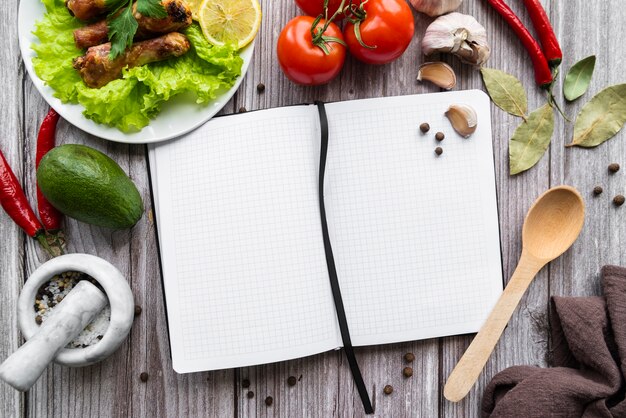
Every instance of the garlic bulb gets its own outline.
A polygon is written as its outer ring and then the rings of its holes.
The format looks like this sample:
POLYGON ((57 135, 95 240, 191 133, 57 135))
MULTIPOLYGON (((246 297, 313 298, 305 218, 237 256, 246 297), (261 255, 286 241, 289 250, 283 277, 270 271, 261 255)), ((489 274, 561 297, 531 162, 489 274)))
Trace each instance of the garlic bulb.
POLYGON ((455 10, 462 4, 462 0, 410 0, 411 4, 417 11, 428 15, 429 16, 434 17, 442 15, 455 10))
POLYGON ((440 17, 429 25, 422 40, 422 50, 425 55, 430 55, 437 52, 451 53, 459 57, 463 62, 479 66, 486 62, 490 55, 490 49, 487 39, 486 30, 474 17, 454 12, 440 17))

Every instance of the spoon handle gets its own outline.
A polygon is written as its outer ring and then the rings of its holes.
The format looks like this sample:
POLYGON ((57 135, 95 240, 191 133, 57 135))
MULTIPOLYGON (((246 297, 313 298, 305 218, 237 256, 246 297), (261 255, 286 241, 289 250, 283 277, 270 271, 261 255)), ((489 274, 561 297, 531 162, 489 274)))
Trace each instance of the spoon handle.
POLYGON ((516 269, 513 275, 487 319, 458 363, 448 378, 444 388, 444 397, 453 402, 457 402, 464 398, 475 383, 497 343, 503 331, 525 292, 532 280, 545 263, 523 253, 516 269))

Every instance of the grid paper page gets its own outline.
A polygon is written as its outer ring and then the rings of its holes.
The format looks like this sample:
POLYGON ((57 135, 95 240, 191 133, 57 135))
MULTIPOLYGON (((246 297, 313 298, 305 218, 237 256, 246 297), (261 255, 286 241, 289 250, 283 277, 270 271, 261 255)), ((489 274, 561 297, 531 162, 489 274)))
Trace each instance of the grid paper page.
POLYGON ((330 235, 352 340, 355 345, 380 344, 472 332, 476 332, 486 318, 502 290, 502 279, 498 221, 491 136, 489 99, 483 92, 467 91, 387 98, 383 102, 373 99, 327 105, 330 134, 325 191, 325 198, 330 235), (464 139, 454 132, 444 113, 453 102, 472 105, 478 115, 478 130, 468 139, 464 139), (432 126, 428 134, 422 134, 418 128, 423 121, 432 126), (440 144, 433 138, 437 131, 445 132, 446 137, 440 144), (444 151, 438 158, 433 152, 440 145, 444 151))
POLYGON ((340 342, 324 253, 317 194, 319 154, 319 123, 315 106, 297 106, 237 115, 236 123, 228 117, 216 118, 182 139, 150 147, 163 271, 174 368, 179 372, 219 369, 266 363, 314 354, 338 347, 340 342))

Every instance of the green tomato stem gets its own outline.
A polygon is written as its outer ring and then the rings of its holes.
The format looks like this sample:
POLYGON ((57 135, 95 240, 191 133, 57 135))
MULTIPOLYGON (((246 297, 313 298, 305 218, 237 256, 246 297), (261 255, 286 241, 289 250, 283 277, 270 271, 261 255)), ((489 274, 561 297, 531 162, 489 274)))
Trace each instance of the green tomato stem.
POLYGON ((342 0, 340 5, 330 19, 327 19, 328 13, 328 8, 329 0, 324 0, 324 15, 319 15, 313 22, 311 28, 312 43, 321 49, 327 55, 331 54, 328 48, 328 42, 336 42, 346 46, 345 42, 337 37, 327 36, 324 35, 325 32, 337 16, 343 11, 344 5, 346 0, 342 0), (320 22, 322 18, 325 18, 325 24, 320 28, 316 27, 320 22))
POLYGON ((378 47, 376 45, 372 46, 366 44, 362 39, 360 28, 360 24, 367 18, 367 14, 364 9, 364 5, 370 0, 363 0, 358 7, 354 5, 353 6, 351 1, 349 7, 351 17, 347 18, 354 26, 354 33, 357 40, 362 47, 369 49, 374 49, 378 47))

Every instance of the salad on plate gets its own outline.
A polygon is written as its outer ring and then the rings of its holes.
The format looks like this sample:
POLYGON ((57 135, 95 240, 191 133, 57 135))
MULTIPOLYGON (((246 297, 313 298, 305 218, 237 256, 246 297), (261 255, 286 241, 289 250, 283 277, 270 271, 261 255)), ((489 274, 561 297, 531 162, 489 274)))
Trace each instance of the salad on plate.
POLYGON ((54 91, 54 95, 64 103, 80 104, 84 109, 83 115, 97 123, 115 127, 124 132, 136 132, 145 127, 159 112, 165 102, 178 95, 192 96, 197 103, 206 105, 236 83, 241 74, 243 62, 239 50, 252 41, 260 25, 261 13, 257 0, 205 0, 203 2, 176 0, 42 0, 46 10, 44 17, 36 22, 33 34, 39 41, 31 46, 36 54, 32 60, 34 73, 54 91))

